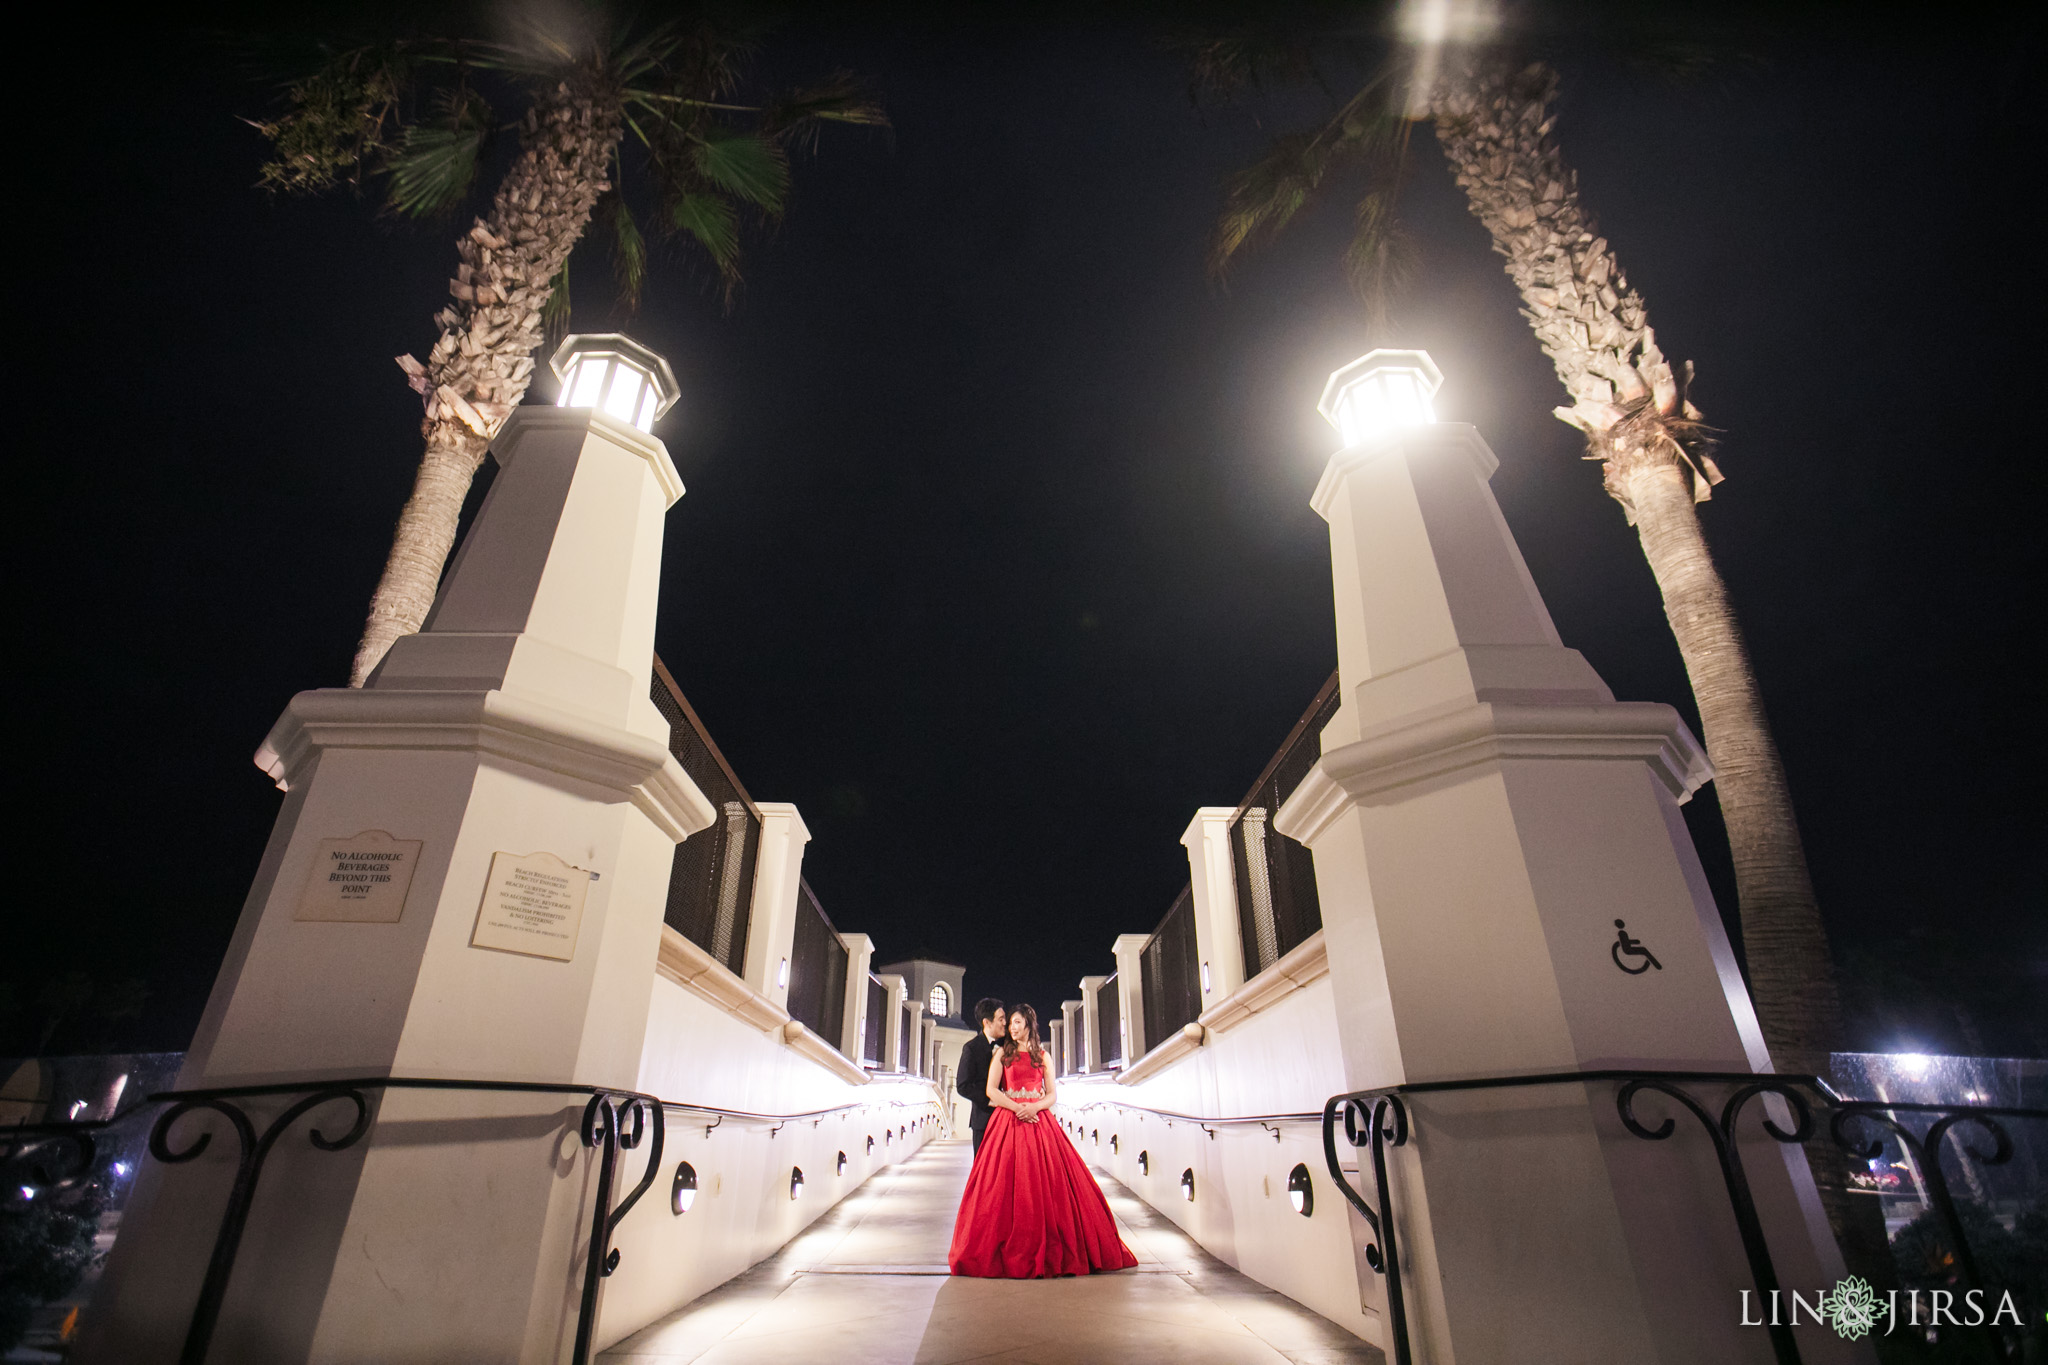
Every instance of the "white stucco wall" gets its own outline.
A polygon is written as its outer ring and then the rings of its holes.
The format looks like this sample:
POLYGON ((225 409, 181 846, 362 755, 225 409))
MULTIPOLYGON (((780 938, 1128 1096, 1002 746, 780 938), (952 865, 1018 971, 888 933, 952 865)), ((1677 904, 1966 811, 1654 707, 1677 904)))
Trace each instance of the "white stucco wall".
MULTIPOLYGON (((940 1131, 937 1123, 918 1128, 916 1119, 939 1113, 930 1081, 882 1076, 867 1084, 851 1083, 689 989, 657 976, 638 1088, 666 1099, 765 1114, 787 1114, 859 1103, 864 1109, 786 1123, 770 1138, 770 1124, 725 1118, 707 1133, 712 1117, 670 1112, 666 1147, 657 1181, 614 1233, 621 1265, 606 1283, 596 1341, 606 1347, 684 1305, 779 1249, 876 1171, 913 1153, 940 1131), (689 1213, 678 1216, 669 1207, 674 1172, 682 1160, 694 1166, 700 1188, 689 1213), (804 1196, 794 1202, 788 1194, 792 1166, 805 1172, 804 1196), (844 1176, 835 1174, 836 1154, 843 1149, 849 1159, 844 1176), (869 1134, 876 1140, 871 1157, 865 1148, 869 1134)), ((622 1158, 621 1198, 646 1169, 640 1152, 622 1158)))
POLYGON ((1316 1123, 1282 1123, 1278 1135, 1259 1125, 1217 1126, 1213 1138, 1199 1125, 1140 1112, 1145 1109, 1214 1116, 1317 1112, 1343 1085, 1331 981, 1326 975, 1222 1032, 1211 1032, 1206 1044, 1164 1071, 1134 1086, 1105 1079, 1060 1081, 1058 1112, 1084 1129, 1076 1141, 1085 1159, 1116 1178, 1224 1262, 1375 1344, 1381 1344, 1379 1284, 1371 1284, 1372 1306, 1363 1306, 1354 1248, 1356 1215, 1329 1182, 1316 1123), (1288 1174, 1298 1162, 1309 1166, 1316 1192, 1311 1217, 1294 1212, 1286 1193, 1288 1174), (1194 1170, 1196 1199, 1181 1198, 1180 1176, 1194 1170), (1139 1172, 1140 1152, 1150 1155, 1150 1173, 1139 1172))

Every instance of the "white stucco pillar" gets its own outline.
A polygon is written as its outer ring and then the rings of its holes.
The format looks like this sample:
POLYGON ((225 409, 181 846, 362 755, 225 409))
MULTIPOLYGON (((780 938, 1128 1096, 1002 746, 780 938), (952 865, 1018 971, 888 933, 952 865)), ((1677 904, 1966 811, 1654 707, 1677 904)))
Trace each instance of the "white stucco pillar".
POLYGON ((1101 1053, 1099 1031, 1099 992, 1108 978, 1104 976, 1088 976, 1081 979, 1082 999, 1082 1052, 1085 1072, 1094 1073, 1104 1069, 1105 1059, 1101 1053))
POLYGON ((865 934, 841 934, 840 938, 848 951, 847 982, 842 1025, 841 1051, 857 1064, 863 1063, 862 1050, 865 1034, 868 994, 867 984, 874 948, 873 940, 865 934))
POLYGON ((1081 999, 1062 1002, 1061 1008, 1064 1024, 1065 1053, 1063 1061, 1068 1075, 1086 1071, 1086 1059, 1082 1043, 1084 1003, 1081 999))
POLYGON ((811 837, 795 805, 780 802, 756 802, 761 824, 743 975, 748 985, 783 1008, 787 1007, 789 969, 804 849, 811 837))
POLYGON ((923 1024, 924 1001, 908 996, 907 985, 904 1006, 906 1015, 904 1026, 907 1031, 906 1068, 909 1074, 923 1075, 924 1052, 923 1041, 924 1037, 923 1024))
POLYGON ((1228 825, 1236 810, 1230 807, 1200 807, 1181 838, 1190 865, 1191 893, 1197 933, 1198 970, 1203 976, 1201 1002, 1202 1012, 1225 999, 1244 983, 1244 957, 1228 825))
MULTIPOLYGON (((1317 765, 1276 815, 1275 829, 1312 847, 1345 1068, 1352 1087, 1629 1066, 1744 1071, 1768 1066, 1754 1017, 1678 806, 1710 775, 1699 746, 1670 706, 1617 702, 1583 657, 1563 646, 1487 485, 1497 460, 1469 425, 1413 426, 1339 452, 1312 500, 1330 526, 1342 701, 1317 765), (1620 952, 1618 923, 1658 964, 1620 952)), ((1768 1361, 1766 1333, 1739 1327, 1738 1290, 1750 1286, 1710 1141, 1691 1116, 1656 1098, 1638 1105, 1652 1123, 1675 1111, 1677 1133, 1665 1143, 1634 1138, 1618 1122, 1611 1082, 1411 1097, 1412 1138, 1396 1157, 1395 1216, 1417 1360, 1768 1361)), ((1840 1271, 1799 1150, 1764 1138, 1758 1105, 1745 1120, 1741 1146, 1783 1284, 1826 1287, 1840 1271)), ((1868 1357, 1824 1328, 1799 1334, 1807 1361, 1868 1357)))
POLYGON ((1129 1067, 1142 1057, 1153 1040, 1146 1038, 1144 1030, 1142 970, 1141 955, 1151 936, 1144 934, 1125 934, 1117 937, 1111 946, 1116 966, 1116 978, 1125 1067, 1129 1067))
MULTIPOLYGON (((664 513, 683 490, 661 441, 588 410, 519 408, 491 447, 501 469, 420 633, 398 639, 366 686, 299 693, 272 729, 257 760, 287 793, 177 1084, 184 1089, 385 1075, 636 1086, 674 844, 713 819, 711 806, 667 751, 668 727, 648 698, 664 513)), ((308 1133, 344 1134, 355 1111, 332 1101, 299 1119, 270 1150, 208 1359, 557 1361, 577 1303, 591 1160, 574 1135, 582 1097, 370 1088, 370 1132, 343 1151, 317 1150, 308 1133)), ((177 1121, 175 1146, 211 1134, 206 1152, 185 1165, 145 1163, 76 1354, 80 1360, 135 1365, 178 1359, 239 1146, 220 1116, 200 1111, 177 1121)), ((298 1097, 240 1099, 259 1132, 298 1097)))
POLYGON ((1053 1057, 1056 1075, 1066 1075, 1068 1070, 1066 1062, 1066 1024, 1064 1014, 1061 1018, 1050 1020, 1048 1025, 1049 1033, 1049 1044, 1053 1057))
POLYGON ((899 1073, 904 1069, 901 1063, 903 1027, 905 1020, 904 1002, 906 998, 907 984, 903 976, 892 974, 879 974, 876 979, 882 984, 885 1000, 884 1027, 882 1041, 883 1053, 878 1071, 899 1073))

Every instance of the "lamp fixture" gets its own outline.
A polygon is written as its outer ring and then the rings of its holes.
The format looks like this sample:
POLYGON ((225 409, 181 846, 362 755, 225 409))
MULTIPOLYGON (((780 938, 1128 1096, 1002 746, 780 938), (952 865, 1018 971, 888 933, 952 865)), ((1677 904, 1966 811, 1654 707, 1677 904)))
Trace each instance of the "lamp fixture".
POLYGON ((837 1152, 836 1157, 836 1169, 835 1174, 843 1176, 847 1167, 848 1159, 847 1154, 842 1150, 837 1152))
POLYGON ((786 956, 780 960, 777 973, 777 989, 786 989, 789 981, 789 960, 786 956))
POLYGON ((686 1161, 679 1164, 675 1171, 671 1194, 671 1207, 674 1215, 680 1216, 688 1212, 694 1202, 698 1189, 698 1178, 693 1166, 686 1161))
POLYGON ((872 1134, 866 1136, 866 1155, 872 1155, 875 1144, 875 1140, 872 1134))
POLYGON ((1204 993, 1210 993, 1212 988, 1211 981, 1210 964, 1204 960, 1200 965, 1201 988, 1204 993))
POLYGON ((557 406, 593 409, 650 433, 655 421, 673 407, 681 393, 667 360, 622 334, 576 334, 565 337, 549 363, 562 384, 557 406))
POLYGON ((800 1197, 804 1187, 804 1176, 800 1167, 792 1167, 790 1186, 790 1198, 794 1201, 800 1197))
POLYGON ((1138 1157, 1138 1166, 1141 1174, 1149 1175, 1149 1151, 1141 1150, 1138 1157))
POLYGON ((1294 1211, 1304 1217, 1312 1216, 1314 1205, 1313 1179, 1306 1164, 1297 1164, 1290 1172, 1287 1183, 1287 1192, 1294 1211))
POLYGON ((1432 399, 1444 380, 1441 371, 1425 351, 1377 349, 1331 374, 1317 410, 1337 428, 1347 448, 1401 427, 1435 423, 1432 399))
POLYGON ((1189 1202, 1193 1202, 1195 1198, 1195 1179, 1192 1168, 1184 1169, 1179 1184, 1183 1199, 1189 1202))

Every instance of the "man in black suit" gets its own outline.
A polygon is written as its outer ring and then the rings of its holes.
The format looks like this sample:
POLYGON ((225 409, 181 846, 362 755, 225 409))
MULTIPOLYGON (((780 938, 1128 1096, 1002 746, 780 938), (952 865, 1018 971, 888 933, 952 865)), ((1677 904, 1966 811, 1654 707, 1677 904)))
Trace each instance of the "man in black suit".
POLYGON ((975 1016, 980 1026, 981 1032, 963 1046, 956 1076, 956 1091, 971 1103, 970 1127, 974 1151, 978 1152, 993 1112, 987 1093, 988 1074, 996 1048, 1003 1038, 1007 1025, 1007 1016, 1003 1002, 986 997, 975 1006, 975 1016))

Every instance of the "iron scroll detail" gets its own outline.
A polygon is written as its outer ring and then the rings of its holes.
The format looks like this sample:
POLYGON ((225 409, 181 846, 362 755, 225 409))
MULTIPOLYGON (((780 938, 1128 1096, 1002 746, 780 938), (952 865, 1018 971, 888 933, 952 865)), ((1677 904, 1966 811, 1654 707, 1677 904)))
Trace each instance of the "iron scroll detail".
POLYGON ((1412 1365, 1412 1353, 1407 1331, 1405 1306, 1386 1157, 1387 1148, 1407 1145, 1410 1128, 1407 1108, 1397 1094, 1381 1093, 1364 1096, 1337 1097, 1326 1104, 1323 1127, 1324 1149, 1328 1171, 1339 1190, 1365 1220, 1374 1240, 1369 1240, 1363 1252, 1370 1267, 1386 1278, 1387 1313, 1394 1365, 1412 1365), (1370 1145, 1378 1205, 1370 1206, 1348 1180, 1340 1166, 1335 1145, 1335 1118, 1341 1112, 1346 1141, 1355 1149, 1370 1145))
MULTIPOLYGON (((1891 1131, 1917 1166, 1931 1203, 1951 1248, 1966 1291, 1987 1289, 1957 1209, 1940 1159, 1944 1141, 1958 1124, 1976 1124, 1993 1140, 1993 1151, 1986 1153, 1968 1145, 1960 1131, 1955 1134, 1959 1148, 1987 1166, 2004 1165, 2014 1156, 2013 1142, 1997 1115, 2016 1111, 1986 1110, 1947 1111, 1935 1120, 1921 1138, 1890 1111, 1926 1111, 1930 1106, 1905 1106, 1876 1102, 1850 1102, 1837 1109, 1830 1117, 1830 1135, 1838 1146, 1852 1155, 1868 1161, 1882 1152, 1882 1139, 1874 1137, 1861 1141, 1849 1135, 1848 1124, 1859 1119, 1891 1131)), ((1970 1328, 1992 1360, 2019 1359, 2018 1343, 2001 1340, 2002 1331, 1985 1322, 1970 1328)))
POLYGON ((602 1280, 614 1274, 622 1254, 609 1244, 616 1226, 652 1185, 660 1169, 665 1143, 665 1114, 660 1102, 635 1093, 598 1091, 587 1102, 579 1129, 583 1146, 598 1151, 599 1171, 573 1357, 577 1363, 589 1360, 602 1292, 602 1280), (637 1149, 645 1138, 651 1111, 653 1139, 642 1178, 629 1194, 614 1207, 612 1197, 619 1152, 637 1149))
MULTIPOLYGON (((1794 1116, 1794 1129, 1788 1133, 1766 1114, 1761 1125, 1768 1135, 1782 1144, 1799 1144, 1812 1135, 1814 1127, 1810 1104, 1789 1080, 1770 1078, 1739 1087, 1724 1102, 1717 1122, 1699 1102, 1665 1078, 1642 1076, 1628 1080, 1617 1090, 1616 1105, 1621 1122, 1629 1132, 1644 1140, 1663 1141, 1673 1136, 1677 1120, 1667 1116, 1654 1128, 1646 1126, 1634 1113, 1635 1098, 1645 1090, 1672 1099, 1696 1118, 1712 1140, 1751 1274, 1760 1299, 1775 1302, 1780 1288, 1735 1138, 1742 1110, 1758 1095, 1774 1095, 1786 1101, 1794 1116)), ((1780 1365, 1799 1365, 1800 1356, 1790 1325, 1774 1320, 1769 1328, 1774 1354, 1780 1365)))
MULTIPOLYGON (((1985 1288, 1940 1161, 1944 1139, 1952 1135, 1970 1156, 1988 1165, 2001 1165, 2013 1157, 2013 1143, 2001 1119, 2048 1120, 2048 1109, 1846 1099, 1820 1078, 1807 1074, 1611 1069, 1410 1083, 1337 1095, 1326 1102, 1322 1113, 1325 1157, 1332 1180, 1372 1231, 1365 1253, 1369 1267, 1387 1278, 1389 1358, 1396 1365, 1412 1363, 1386 1159, 1386 1149, 1408 1144, 1411 1126, 1406 1106, 1419 1095, 1536 1086, 1617 1082, 1616 1112, 1625 1130, 1638 1139, 1660 1143, 1679 1130, 1675 1115, 1652 1120, 1637 1115, 1638 1102, 1647 1091, 1673 1102, 1695 1117, 1713 1144, 1754 1285, 1764 1293, 1780 1288, 1737 1143, 1738 1125, 1751 1102, 1761 1097, 1784 1103, 1792 1123, 1789 1129, 1767 1112, 1760 1119, 1765 1135, 1779 1143, 1796 1146, 1815 1133, 1817 1112, 1827 1112, 1831 1139, 1842 1149, 1868 1160, 1881 1152, 1880 1140, 1853 1135, 1850 1125, 1861 1118, 1894 1134, 1916 1160, 1966 1288, 1985 1288), (1369 1202, 1348 1180, 1338 1161, 1337 1134, 1340 1118, 1345 1138, 1354 1148, 1371 1145, 1378 1205, 1369 1202), (1958 1124, 1979 1128, 1994 1146, 1989 1153, 1964 1144, 1958 1124), (1698 1097, 1702 1086, 1726 1092, 1716 1113, 1698 1097), (1916 1136, 1906 1116, 1932 1119, 1924 1136, 1916 1136)), ((1801 1358, 1789 1327, 1772 1328, 1770 1338, 1777 1365, 1797 1365, 1801 1358)), ((1991 1359, 2014 1358, 1993 1325, 1977 1327, 1991 1359)))
POLYGON ((307 1132, 312 1145, 322 1151, 339 1151, 356 1144, 370 1129, 370 1106, 360 1089, 349 1083, 320 1088, 286 1108, 258 1134, 246 1110, 226 1097, 204 1093, 179 1097, 155 1120, 149 1139, 149 1152, 166 1165, 194 1161, 208 1149, 213 1135, 202 1130, 183 1148, 172 1145, 172 1128, 184 1115, 204 1110, 226 1117, 238 1143, 236 1172, 212 1249, 202 1286, 179 1357, 181 1365, 203 1365, 218 1319, 262 1169, 277 1141, 292 1124, 310 1111, 332 1101, 347 1100, 355 1107, 354 1121, 339 1137, 329 1138, 317 1127, 307 1132))

